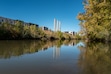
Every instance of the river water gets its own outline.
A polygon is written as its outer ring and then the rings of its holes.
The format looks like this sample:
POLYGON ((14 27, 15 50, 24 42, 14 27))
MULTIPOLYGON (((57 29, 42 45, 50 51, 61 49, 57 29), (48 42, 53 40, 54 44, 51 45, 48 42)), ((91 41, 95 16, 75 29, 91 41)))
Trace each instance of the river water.
POLYGON ((111 45, 109 42, 108 44, 104 43, 97 42, 95 43, 85 43, 87 42, 73 40, 69 41, 68 40, 62 41, 41 41, 27 40, 21 41, 23 40, 16 41, 10 40, 12 41, 0 41, 0 74, 111 74, 111 45))

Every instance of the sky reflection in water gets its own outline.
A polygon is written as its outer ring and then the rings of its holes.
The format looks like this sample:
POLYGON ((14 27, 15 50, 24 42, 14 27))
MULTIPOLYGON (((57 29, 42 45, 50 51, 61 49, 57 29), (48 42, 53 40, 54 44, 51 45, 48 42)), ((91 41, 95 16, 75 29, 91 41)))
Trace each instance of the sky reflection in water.
POLYGON ((32 41, 1 41, 0 44, 0 74, 37 74, 107 74, 111 73, 111 58, 110 60, 111 55, 110 44, 96 43, 88 43, 76 41, 71 41, 65 40, 67 41, 54 41, 50 42, 32 41))

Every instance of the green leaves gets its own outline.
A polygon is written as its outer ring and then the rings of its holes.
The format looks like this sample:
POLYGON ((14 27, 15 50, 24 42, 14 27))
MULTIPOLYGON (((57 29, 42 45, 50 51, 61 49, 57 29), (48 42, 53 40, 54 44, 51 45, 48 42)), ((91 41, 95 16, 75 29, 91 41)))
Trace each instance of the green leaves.
POLYGON ((85 3, 87 4, 84 4, 85 11, 84 13, 80 13, 78 14, 78 18, 81 22, 80 21, 80 26, 81 26, 83 30, 81 30, 85 33, 83 34, 87 36, 85 37, 88 37, 88 39, 101 39, 110 40, 111 38, 110 39, 111 35, 110 33, 111 29, 111 1, 109 0, 86 0, 85 3))
POLYGON ((39 28, 35 26, 37 25, 24 25, 24 22, 20 21, 16 20, 18 21, 15 21, 15 24, 11 25, 13 24, 10 24, 7 22, 2 23, 1 27, 0 25, 0 39, 26 39, 37 38, 45 34, 44 33, 43 31, 38 29, 39 28))

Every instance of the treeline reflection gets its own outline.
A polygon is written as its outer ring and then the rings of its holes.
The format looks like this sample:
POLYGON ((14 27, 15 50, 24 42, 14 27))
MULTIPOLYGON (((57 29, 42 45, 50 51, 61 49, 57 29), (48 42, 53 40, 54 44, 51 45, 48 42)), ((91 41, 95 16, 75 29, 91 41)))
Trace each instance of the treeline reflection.
POLYGON ((80 71, 81 73, 79 74, 111 74, 111 43, 103 43, 100 42, 96 43, 85 43, 84 42, 85 46, 78 46, 78 47, 80 50, 80 54, 78 63, 80 68, 81 68, 82 71, 80 71))
POLYGON ((73 45, 78 43, 78 41, 72 41, 74 40, 68 41, 70 40, 61 41, 55 40, 57 41, 37 41, 31 40, 27 41, 29 40, 24 41, 20 40, 22 41, 18 40, 20 41, 0 41, 0 58, 9 58, 13 56, 20 56, 20 55, 33 53, 43 50, 43 51, 48 49, 49 48, 55 46, 59 48, 62 46, 60 45, 64 45, 62 44, 67 45, 73 44, 73 45))

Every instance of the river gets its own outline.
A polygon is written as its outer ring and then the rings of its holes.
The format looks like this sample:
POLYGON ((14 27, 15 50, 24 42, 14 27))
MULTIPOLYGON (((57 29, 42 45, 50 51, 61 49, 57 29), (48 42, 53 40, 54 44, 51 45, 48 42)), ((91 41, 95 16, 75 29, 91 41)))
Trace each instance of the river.
POLYGON ((1 42, 0 40, 0 74, 111 74, 111 45, 109 42, 108 44, 99 42, 93 43, 87 43, 83 41, 78 41, 74 40, 68 41, 69 40, 61 41, 47 41, 21 40, 15 41, 17 40, 12 40, 6 41, 2 40, 1 42))

